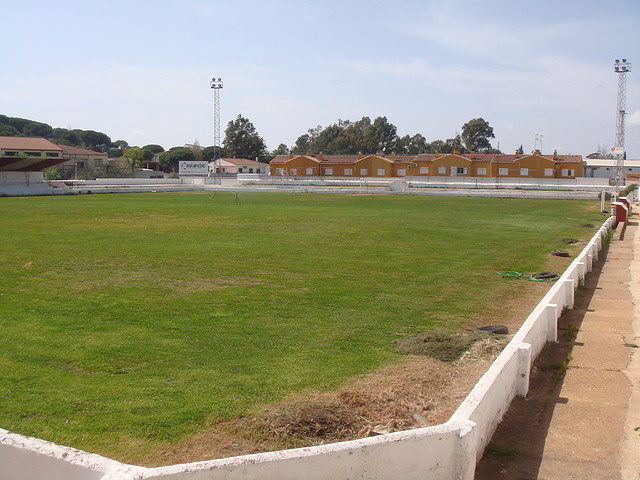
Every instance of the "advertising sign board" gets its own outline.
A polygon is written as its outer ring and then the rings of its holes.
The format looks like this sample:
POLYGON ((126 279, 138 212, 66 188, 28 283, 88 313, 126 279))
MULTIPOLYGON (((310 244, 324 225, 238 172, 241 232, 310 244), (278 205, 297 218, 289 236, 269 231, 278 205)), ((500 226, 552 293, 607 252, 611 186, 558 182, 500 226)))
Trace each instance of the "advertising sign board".
POLYGON ((179 175, 184 175, 207 176, 208 174, 208 161, 179 161, 179 175))

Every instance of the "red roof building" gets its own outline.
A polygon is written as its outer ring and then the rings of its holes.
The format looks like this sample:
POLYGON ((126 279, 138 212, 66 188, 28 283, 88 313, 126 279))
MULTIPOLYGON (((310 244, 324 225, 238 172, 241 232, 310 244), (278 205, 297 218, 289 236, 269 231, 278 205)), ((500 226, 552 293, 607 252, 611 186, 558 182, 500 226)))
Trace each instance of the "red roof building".
POLYGON ((0 171, 35 172, 41 171, 47 168, 64 162, 69 159, 65 157, 61 147, 43 138, 35 137, 16 137, 0 136, 0 171))
POLYGON ((279 155, 270 161, 270 174, 275 176, 366 177, 444 176, 491 177, 547 178, 574 178, 583 176, 583 164, 581 155, 558 155, 556 151, 551 155, 543 155, 538 150, 530 154, 483 154, 467 153, 403 155, 386 155, 381 153, 368 155, 279 155))

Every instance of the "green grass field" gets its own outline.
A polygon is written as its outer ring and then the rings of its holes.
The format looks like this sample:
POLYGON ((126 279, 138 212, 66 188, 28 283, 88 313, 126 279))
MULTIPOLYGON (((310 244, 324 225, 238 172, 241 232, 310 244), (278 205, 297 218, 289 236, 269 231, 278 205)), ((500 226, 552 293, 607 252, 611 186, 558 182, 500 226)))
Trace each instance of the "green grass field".
POLYGON ((361 196, 306 194, 257 194, 205 193, 149 193, 0 199, 0 427, 129 461, 221 420, 248 413, 295 391, 334 388, 346 380, 399 358, 392 341, 398 337, 433 329, 459 330, 485 310, 504 303, 527 289, 526 282, 501 279, 498 270, 541 271, 560 237, 590 238, 596 229, 583 227, 586 222, 599 226, 604 219, 597 202, 397 196, 361 196))

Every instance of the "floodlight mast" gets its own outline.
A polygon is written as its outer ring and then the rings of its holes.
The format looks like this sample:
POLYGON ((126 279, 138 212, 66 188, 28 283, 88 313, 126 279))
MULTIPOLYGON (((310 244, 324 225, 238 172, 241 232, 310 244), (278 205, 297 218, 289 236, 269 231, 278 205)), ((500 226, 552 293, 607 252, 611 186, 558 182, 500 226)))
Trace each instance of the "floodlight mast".
POLYGON ((213 158, 214 162, 214 172, 215 174, 220 167, 221 146, 220 139, 220 102, 219 93, 223 86, 223 82, 221 78, 212 78, 211 83, 211 89, 213 89, 214 95, 214 154, 213 158))
POLYGON ((616 133, 615 154, 616 160, 615 185, 621 189, 624 184, 624 160, 626 155, 624 150, 625 138, 625 122, 624 118, 626 114, 626 74, 631 71, 631 63, 624 59, 615 59, 614 64, 614 70, 618 75, 618 91, 617 100, 616 123, 616 133))

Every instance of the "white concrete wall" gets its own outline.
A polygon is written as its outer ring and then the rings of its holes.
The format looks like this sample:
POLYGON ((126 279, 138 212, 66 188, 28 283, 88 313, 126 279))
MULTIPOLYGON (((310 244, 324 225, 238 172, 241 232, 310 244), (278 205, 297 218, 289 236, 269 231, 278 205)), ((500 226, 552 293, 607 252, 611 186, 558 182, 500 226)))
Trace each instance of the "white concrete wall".
POLYGON ((458 176, 454 177, 440 176, 411 176, 406 179, 417 187, 421 183, 433 185, 440 185, 444 184, 470 188, 481 187, 490 188, 523 187, 557 187, 559 186, 573 188, 577 186, 588 186, 609 187, 608 179, 583 177, 571 178, 537 178, 515 177, 470 177, 458 176))
POLYGON ((100 479, 111 473, 129 473, 140 469, 138 467, 131 467, 106 458, 41 440, 11 433, 0 428, 0 480, 89 480, 100 479))
POLYGON ((404 183, 413 188, 445 187, 456 188, 533 188, 572 189, 581 188, 601 190, 609 187, 608 179, 582 177, 572 178, 546 178, 504 177, 475 177, 453 176, 418 176, 396 177, 333 177, 329 176, 315 177, 257 176, 239 176, 238 181, 242 184, 251 184, 255 183, 287 185, 357 185, 366 184, 372 186, 380 185, 385 186, 400 183, 404 183))
POLYGON ((0 195, 15 196, 48 195, 52 195, 56 193, 50 186, 43 181, 43 172, 28 172, 6 171, 0 171, 0 195))
POLYGON ((547 342, 557 340, 557 321, 564 307, 572 308, 575 288, 591 268, 603 244, 603 239, 613 225, 613 219, 609 218, 531 313, 509 343, 462 403, 448 422, 441 425, 335 444, 243 456, 226 459, 154 468, 146 468, 124 465, 108 459, 0 430, 0 479, 25 480, 94 480, 131 480, 144 478, 166 480, 329 480, 342 478, 380 480, 387 479, 472 480, 477 462, 514 397, 527 395, 532 363, 547 342))
POLYGON ((39 183, 43 183, 43 172, 27 172, 5 171, 0 171, 0 185, 5 185, 26 184, 26 185, 39 183))
POLYGON ((149 469, 145 478, 169 480, 293 480, 361 479, 386 479, 421 480, 426 479, 443 480, 451 478, 451 472, 455 465, 460 439, 458 434, 459 428, 450 423, 438 426, 322 446, 245 456, 228 459, 149 469))

